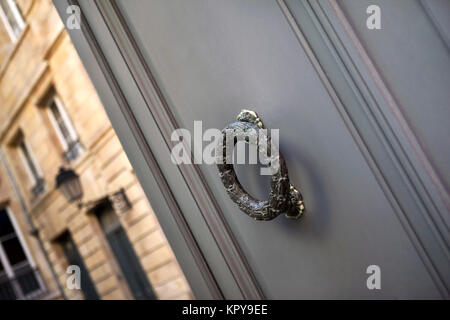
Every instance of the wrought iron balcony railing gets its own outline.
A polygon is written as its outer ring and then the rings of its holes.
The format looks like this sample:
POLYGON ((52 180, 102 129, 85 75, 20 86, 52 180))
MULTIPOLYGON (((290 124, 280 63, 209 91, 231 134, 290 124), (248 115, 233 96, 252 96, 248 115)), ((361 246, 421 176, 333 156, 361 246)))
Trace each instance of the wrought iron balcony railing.
POLYGON ((63 153, 63 157, 66 161, 70 162, 78 158, 81 154, 83 150, 83 148, 80 141, 78 140, 71 142, 68 146, 67 150, 63 153))
POLYGON ((45 180, 42 178, 38 178, 35 184, 32 189, 33 194, 36 196, 44 192, 45 188, 45 180))
POLYGON ((14 268, 14 277, 8 277, 5 272, 0 272, 0 300, 38 300, 46 294, 46 289, 41 279, 38 269, 32 268, 28 263, 14 268))

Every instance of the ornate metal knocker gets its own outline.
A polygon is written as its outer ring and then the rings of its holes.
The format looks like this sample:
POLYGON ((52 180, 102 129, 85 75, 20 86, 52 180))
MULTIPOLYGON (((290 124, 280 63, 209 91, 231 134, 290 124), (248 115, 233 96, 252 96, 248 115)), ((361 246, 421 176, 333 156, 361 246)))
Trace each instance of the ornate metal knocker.
POLYGON ((273 219, 284 212, 287 218, 298 219, 302 214, 305 208, 300 192, 293 186, 289 183, 288 171, 283 157, 280 152, 272 153, 272 144, 271 137, 266 134, 262 122, 258 116, 254 111, 246 110, 242 110, 238 116, 237 121, 226 126, 222 131, 222 139, 216 147, 217 165, 220 177, 230 198, 236 203, 243 212, 256 220, 268 221, 273 219), (240 183, 237 177, 233 166, 232 155, 232 150, 238 138, 244 138, 247 143, 256 144, 260 154, 267 154, 269 166, 274 162, 277 162, 276 170, 271 174, 270 185, 271 189, 268 200, 263 201, 257 200, 247 193, 240 183), (227 137, 234 140, 228 143, 227 149, 227 137), (261 138, 265 139, 266 143, 261 143, 261 138), (267 150, 260 150, 263 148, 267 148, 267 150))

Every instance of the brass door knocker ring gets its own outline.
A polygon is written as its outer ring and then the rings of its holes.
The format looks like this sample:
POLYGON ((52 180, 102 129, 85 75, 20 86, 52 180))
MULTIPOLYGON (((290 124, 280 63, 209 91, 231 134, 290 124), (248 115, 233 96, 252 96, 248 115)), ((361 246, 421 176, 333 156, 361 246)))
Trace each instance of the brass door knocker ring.
POLYGON ((301 216, 305 209, 302 196, 298 190, 290 183, 286 163, 281 153, 266 153, 267 150, 260 150, 266 148, 272 151, 272 144, 271 137, 265 133, 264 126, 261 120, 254 111, 246 110, 242 110, 238 116, 236 121, 226 126, 222 131, 222 139, 216 148, 217 164, 219 175, 226 190, 231 199, 236 203, 241 210, 255 220, 261 220, 266 221, 271 220, 284 213, 287 218, 297 219, 301 216), (232 155, 232 150, 237 141, 237 137, 245 137, 246 143, 256 144, 260 153, 269 155, 269 163, 277 162, 277 169, 270 177, 270 185, 271 189, 268 199, 263 201, 257 200, 244 190, 237 177, 233 166, 232 155), (227 138, 232 137, 233 141, 232 148, 227 148, 227 138), (261 143, 260 133, 265 137, 267 143, 261 143))

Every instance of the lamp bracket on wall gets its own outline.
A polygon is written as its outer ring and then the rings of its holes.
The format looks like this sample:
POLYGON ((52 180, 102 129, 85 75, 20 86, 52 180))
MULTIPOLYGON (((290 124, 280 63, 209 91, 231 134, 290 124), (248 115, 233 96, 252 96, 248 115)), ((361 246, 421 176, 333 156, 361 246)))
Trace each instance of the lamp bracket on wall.
POLYGON ((80 201, 83 197, 83 189, 79 175, 71 168, 61 167, 55 179, 55 185, 69 202, 72 203, 76 202, 79 209, 84 207, 88 207, 88 210, 105 201, 106 200, 110 202, 112 207, 117 213, 122 214, 126 212, 131 208, 131 204, 127 197, 124 189, 122 188, 112 193, 106 195, 100 199, 92 201, 84 202, 80 201))

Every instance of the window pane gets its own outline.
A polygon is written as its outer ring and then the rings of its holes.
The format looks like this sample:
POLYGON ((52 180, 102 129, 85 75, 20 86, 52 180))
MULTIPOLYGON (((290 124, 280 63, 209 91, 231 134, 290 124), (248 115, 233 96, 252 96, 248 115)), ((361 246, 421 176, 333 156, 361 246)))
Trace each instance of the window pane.
POLYGON ((59 110, 54 101, 51 102, 50 108, 53 115, 60 131, 64 139, 67 143, 69 145, 73 142, 72 139, 70 132, 59 110))
POLYGON ((26 164, 28 167, 35 180, 38 181, 40 177, 40 176, 36 167, 31 157, 31 155, 28 149, 23 140, 19 143, 19 148, 21 149, 21 153, 22 152, 26 162, 26 164))
POLYGON ((40 289, 39 283, 38 283, 35 272, 28 263, 18 268, 14 269, 15 276, 22 290, 23 294, 27 295, 28 294, 40 289))
POLYGON ((0 209, 0 238, 4 236, 15 232, 8 215, 6 209, 2 209, 1 211, 0 209))
POLYGON ((0 278, 0 300, 16 300, 16 296, 12 287, 11 282, 6 279, 4 279, 0 278))
POLYGON ((26 261, 26 257, 23 249, 17 237, 10 239, 3 242, 2 243, 3 248, 5 252, 10 264, 13 266, 24 261, 26 261))
POLYGON ((24 24, 22 16, 19 9, 15 4, 14 1, 2 0, 0 0, 0 4, 2 8, 8 22, 8 23, 12 30, 13 34, 17 37, 19 36, 23 28, 24 24))

